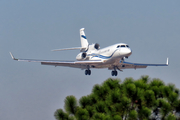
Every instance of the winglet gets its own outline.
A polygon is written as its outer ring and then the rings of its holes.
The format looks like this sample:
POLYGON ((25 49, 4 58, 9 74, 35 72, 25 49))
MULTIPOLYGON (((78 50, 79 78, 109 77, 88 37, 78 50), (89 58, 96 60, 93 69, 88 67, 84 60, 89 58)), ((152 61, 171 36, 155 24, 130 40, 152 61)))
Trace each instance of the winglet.
POLYGON ((10 51, 10 54, 13 60, 19 60, 15 58, 14 57, 10 51))
POLYGON ((169 63, 169 59, 167 58, 166 66, 167 65, 168 67, 169 63))

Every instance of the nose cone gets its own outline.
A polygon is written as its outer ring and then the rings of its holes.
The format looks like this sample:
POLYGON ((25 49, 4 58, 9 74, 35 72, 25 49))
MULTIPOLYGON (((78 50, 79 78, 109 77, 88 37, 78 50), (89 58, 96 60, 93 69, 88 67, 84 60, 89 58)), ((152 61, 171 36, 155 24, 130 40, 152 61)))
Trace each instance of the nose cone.
POLYGON ((130 56, 132 54, 132 50, 130 49, 127 50, 127 55, 130 56))
POLYGON ((129 48, 124 48, 120 50, 120 54, 127 57, 131 55, 132 54, 132 50, 129 48))

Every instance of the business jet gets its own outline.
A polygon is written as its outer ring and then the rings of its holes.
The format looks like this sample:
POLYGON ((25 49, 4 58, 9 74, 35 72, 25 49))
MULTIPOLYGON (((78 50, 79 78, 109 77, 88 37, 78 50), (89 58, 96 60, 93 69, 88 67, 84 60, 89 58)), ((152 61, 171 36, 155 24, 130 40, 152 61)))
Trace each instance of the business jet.
POLYGON ((31 62, 39 62, 43 65, 62 66, 68 67, 79 68, 83 70, 85 70, 85 75, 91 75, 91 71, 90 69, 96 68, 98 69, 103 68, 107 68, 110 70, 112 70, 111 75, 113 76, 117 76, 118 74, 117 70, 121 71, 124 69, 132 69, 145 68, 148 66, 168 66, 168 59, 167 57, 167 62, 164 64, 148 64, 136 63, 126 62, 125 59, 129 57, 132 53, 132 51, 128 45, 124 43, 120 43, 112 45, 102 49, 100 49, 100 45, 97 43, 90 45, 89 44, 86 36, 84 30, 86 29, 81 27, 80 32, 81 47, 68 48, 60 49, 56 49, 51 51, 73 50, 75 50, 80 49, 80 53, 76 56, 76 61, 71 61, 43 60, 23 59, 18 59, 13 56, 11 52, 10 53, 11 56, 13 60, 31 62))

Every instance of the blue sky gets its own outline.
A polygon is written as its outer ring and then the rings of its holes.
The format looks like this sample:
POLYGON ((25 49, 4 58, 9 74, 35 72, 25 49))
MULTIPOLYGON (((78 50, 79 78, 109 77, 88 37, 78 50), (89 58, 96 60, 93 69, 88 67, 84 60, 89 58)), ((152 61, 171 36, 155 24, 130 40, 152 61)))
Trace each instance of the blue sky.
POLYGON ((79 51, 78 50, 57 52, 51 52, 52 49, 72 47, 80 47, 79 29, 84 27, 89 43, 99 43, 101 48, 120 42, 126 43, 131 47, 133 54, 126 60, 130 62, 151 63, 165 63, 168 56, 171 64, 167 67, 148 67, 147 69, 129 70, 124 70, 124 72, 119 72, 118 76, 112 78, 119 78, 122 80, 127 77, 131 77, 138 79, 142 75, 148 75, 152 78, 161 78, 166 84, 171 83, 175 84, 177 88, 180 88, 179 74, 180 68, 180 58, 179 54, 180 36, 180 1, 176 0, 172 1, 163 0, 159 1, 145 1, 141 0, 137 1, 89 1, 79 0, 75 1, 49 0, 7 0, 0 0, 0 7, 0 69, 0 119, 5 120, 13 119, 24 120, 41 119, 46 120, 55 119, 53 115, 56 109, 63 108, 65 96, 74 95, 79 99, 80 97, 91 93, 92 88, 95 84, 99 84, 111 76, 111 71, 104 69, 97 70, 92 68, 92 76, 85 76, 83 70, 63 67, 43 66, 37 63, 18 62, 12 60, 9 54, 10 50, 16 58, 24 58, 56 60, 74 60, 79 51))

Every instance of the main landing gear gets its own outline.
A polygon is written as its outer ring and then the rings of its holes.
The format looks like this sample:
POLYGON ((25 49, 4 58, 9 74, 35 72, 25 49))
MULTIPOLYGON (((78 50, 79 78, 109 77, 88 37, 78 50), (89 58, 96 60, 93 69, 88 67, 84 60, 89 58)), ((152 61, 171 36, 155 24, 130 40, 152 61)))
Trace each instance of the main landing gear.
POLYGON ((91 75, 91 73, 90 66, 88 65, 86 70, 85 71, 85 75, 91 75))
POLYGON ((117 76, 118 72, 115 70, 111 72, 112 77, 113 76, 117 76))
POLYGON ((120 70, 118 66, 114 66, 114 69, 111 73, 112 76, 117 76, 118 74, 117 70, 122 71, 121 68, 120 70))
POLYGON ((89 70, 85 70, 85 75, 91 75, 91 70, 87 69, 89 70))

